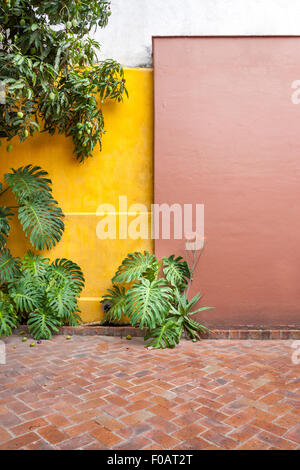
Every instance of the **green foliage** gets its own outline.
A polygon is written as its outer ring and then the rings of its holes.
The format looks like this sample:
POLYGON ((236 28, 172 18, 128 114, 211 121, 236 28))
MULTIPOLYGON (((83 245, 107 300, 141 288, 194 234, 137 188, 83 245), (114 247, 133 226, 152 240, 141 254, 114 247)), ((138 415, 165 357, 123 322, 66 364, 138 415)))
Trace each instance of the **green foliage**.
POLYGON ((58 284, 65 285, 70 285, 75 292, 80 293, 84 285, 84 278, 81 270, 79 266, 75 263, 67 259, 64 258, 55 260, 50 266, 49 269, 49 278, 55 280, 58 284))
POLYGON ((36 166, 34 168, 31 164, 16 170, 12 169, 11 173, 7 173, 5 176, 5 179, 11 190, 14 194, 19 202, 23 200, 29 199, 40 191, 46 192, 48 194, 52 192, 51 184, 51 180, 44 176, 48 176, 47 172, 36 166))
POLYGON ((48 305, 51 310, 56 313, 59 318, 64 318, 66 321, 69 316, 68 313, 73 312, 77 309, 77 301, 76 297, 72 288, 69 284, 64 284, 58 283, 54 281, 50 285, 46 296, 46 300, 48 305))
POLYGON ((30 276, 30 274, 25 272, 24 276, 21 276, 17 279, 9 284, 8 289, 11 298, 15 305, 17 310, 21 313, 29 313, 33 311, 39 307, 42 302, 43 296, 43 287, 39 283, 39 278, 34 278, 30 276))
POLYGON ((178 324, 187 332, 188 336, 192 339, 200 339, 199 333, 204 333, 210 331, 205 326, 196 321, 191 319, 190 316, 202 311, 207 310, 214 307, 202 307, 192 311, 191 310, 196 303, 200 300, 200 295, 198 294, 189 301, 187 299, 185 293, 181 295, 178 291, 174 293, 176 298, 175 306, 171 305, 170 313, 174 319, 176 319, 178 324))
POLYGON ((184 330, 191 339, 200 339, 199 333, 209 331, 206 327, 189 317, 201 311, 204 311, 213 307, 202 307, 191 311, 200 299, 199 293, 188 302, 185 291, 191 276, 191 272, 187 263, 180 257, 172 255, 168 258, 164 257, 160 262, 153 254, 136 252, 128 255, 123 261, 112 280, 114 285, 103 298, 101 302, 110 304, 110 309, 105 315, 103 323, 107 321, 119 323, 123 316, 129 317, 131 324, 142 329, 146 329, 145 339, 148 347, 159 348, 173 348, 179 342, 184 330), (161 277, 161 267, 163 273, 165 277, 161 277))
POLYGON ((140 279, 144 276, 146 272, 152 271, 156 270, 158 264, 155 256, 147 252, 142 253, 136 252, 134 253, 130 253, 123 261, 112 280, 113 283, 119 283, 126 282, 126 283, 140 279))
POLYGON ((102 303, 109 302, 111 306, 106 316, 104 321, 114 321, 118 323, 120 322, 126 311, 126 292, 124 286, 113 285, 112 289, 108 289, 108 294, 103 296, 102 303))
POLYGON ((60 239, 64 229, 64 225, 62 221, 63 214, 57 203, 52 196, 51 180, 43 177, 48 174, 39 167, 33 167, 29 165, 15 170, 5 175, 5 179, 8 186, 14 194, 19 204, 18 209, 18 217, 25 233, 29 238, 31 243, 38 249, 52 248, 60 239))
POLYGON ((16 210, 24 232, 34 247, 38 249, 49 249, 56 245, 60 239, 64 229, 63 214, 57 203, 53 198, 51 183, 47 173, 39 167, 28 166, 14 170, 5 175, 6 188, 2 189, 0 184, 0 196, 10 189, 19 205, 12 207, 0 207, 0 336, 10 334, 13 328, 22 320, 28 321, 29 328, 36 339, 48 339, 58 326, 63 324, 74 325, 78 324, 80 320, 78 305, 78 298, 84 285, 84 278, 80 267, 75 263, 64 258, 55 260, 51 264, 49 259, 29 251, 22 260, 13 256, 6 246, 7 239, 9 232, 9 220, 16 210))
POLYGON ((93 150, 97 144, 101 144, 104 128, 104 122, 101 106, 103 100, 110 99, 121 102, 126 91, 123 68, 115 60, 98 61, 97 54, 100 48, 98 42, 88 36, 92 29, 105 27, 111 13, 109 0, 49 0, 45 1, 31 0, 0 0, 0 81, 4 83, 6 88, 6 104, 0 104, 0 137, 9 140, 18 135, 21 143, 40 129, 42 123, 43 129, 53 135, 56 131, 72 138, 76 157, 81 161, 92 155, 93 150))
MULTIPOLYGON (((6 187, 0 194, 4 194, 7 190, 11 190, 19 205, 15 207, 4 207, 0 208, 1 233, 2 233, 0 248, 2 253, 9 231, 9 218, 14 214, 13 210, 17 209, 18 218, 26 235, 34 247, 38 249, 50 249, 60 241, 64 229, 63 216, 62 210, 52 196, 51 180, 47 177, 49 173, 36 166, 29 165, 16 170, 14 169, 9 173, 5 174, 6 187)), ((6 278, 0 278, 2 282, 10 280, 6 278)))
POLYGON ((182 332, 182 328, 177 324, 178 323, 170 318, 164 321, 161 325, 154 329, 149 331, 145 336, 145 341, 150 340, 147 344, 147 347, 151 347, 157 349, 173 348, 179 343, 182 332))
POLYGON ((47 258, 28 252, 25 256, 21 263, 19 276, 7 284, 8 297, 13 308, 28 319, 29 330, 33 335, 35 339, 49 339, 53 331, 57 331, 57 327, 63 324, 75 325, 79 323, 80 319, 78 305, 78 298, 84 285, 84 278, 80 268, 76 263, 66 259, 57 259, 51 263, 47 258))
POLYGON ((15 257, 13 257, 8 249, 4 248, 0 250, 0 284, 3 284, 13 279, 18 275, 19 271, 19 258, 15 257))
POLYGON ((8 336, 12 333, 12 329, 16 327, 18 322, 16 312, 13 306, 10 301, 9 296, 0 291, 0 336, 8 336))
POLYGON ((32 251, 28 251, 23 258, 21 262, 21 269, 29 274, 33 277, 41 277, 45 275, 49 261, 49 259, 39 255, 35 255, 32 251))
POLYGON ((30 314, 28 321, 28 327, 30 332, 36 340, 43 339, 50 339, 52 336, 52 331, 57 332, 58 328, 62 323, 50 313, 46 311, 35 311, 30 314))
POLYGON ((57 202, 53 199, 52 192, 51 181, 48 177, 48 173, 39 167, 29 165, 12 171, 4 176, 6 185, 4 190, 0 184, 0 196, 10 190, 17 201, 18 205, 13 207, 0 207, 0 285, 14 280, 18 275, 20 271, 20 263, 19 258, 13 257, 8 248, 5 248, 10 229, 9 222, 16 210, 25 235, 29 238, 32 245, 38 249, 49 249, 56 245, 61 238, 64 229, 63 214, 57 202))
POLYGON ((18 207, 18 217, 21 223, 26 236, 28 237, 32 245, 39 249, 52 249, 61 238, 64 229, 64 225, 61 219, 63 215, 61 210, 57 205, 57 201, 42 193, 38 194, 27 200, 22 200, 22 204, 18 207))
MULTIPOLYGON (((11 208, 4 207, 0 207, 0 249, 4 247, 7 241, 10 229, 9 221, 13 214, 10 209, 11 208)), ((1 183, 0 185, 0 192, 1 190, 1 183)))
POLYGON ((187 285, 188 281, 190 277, 190 271, 187 262, 181 257, 174 258, 174 255, 172 255, 168 258, 164 257, 163 260, 164 268, 163 270, 166 277, 167 281, 169 281, 172 286, 176 287, 182 291, 187 285))
POLYGON ((163 322, 168 311, 169 307, 169 301, 171 301, 171 290, 164 279, 153 280, 152 282, 147 279, 141 278, 139 282, 135 284, 132 288, 127 291, 127 302, 126 309, 127 315, 131 320, 132 325, 138 324, 141 329, 144 328, 154 329, 163 322))

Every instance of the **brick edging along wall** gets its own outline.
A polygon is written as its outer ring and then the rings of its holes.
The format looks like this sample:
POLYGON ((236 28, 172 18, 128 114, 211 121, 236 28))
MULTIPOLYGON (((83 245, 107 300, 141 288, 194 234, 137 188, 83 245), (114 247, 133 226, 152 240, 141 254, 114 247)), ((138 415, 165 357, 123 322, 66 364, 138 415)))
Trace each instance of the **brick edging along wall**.
MULTIPOLYGON (((300 330, 212 330, 208 333, 200 336, 204 339, 248 339, 261 340, 272 339, 276 340, 281 339, 300 339, 300 330)), ((109 326, 83 326, 73 327, 65 326, 60 328, 60 334, 77 335, 94 335, 117 336, 125 337, 130 334, 133 337, 144 337, 144 331, 130 326, 123 326, 119 327, 109 326)))
MULTIPOLYGON (((242 329, 238 330, 212 330, 208 333, 200 335, 202 339, 229 339, 250 340, 248 339, 257 340, 277 340, 281 339, 286 340, 290 339, 293 340, 300 340, 300 330, 272 330, 268 329, 252 330, 245 330, 242 329)), ((129 335, 133 337, 142 337, 145 335, 145 331, 139 329, 131 326, 85 326, 84 325, 75 327, 69 326, 64 326, 59 328, 58 334, 69 335, 73 335, 90 336, 94 335, 105 336, 112 336, 125 337, 129 335)), ((17 328, 15 331, 18 332, 22 330, 28 331, 27 325, 24 325, 17 328)))

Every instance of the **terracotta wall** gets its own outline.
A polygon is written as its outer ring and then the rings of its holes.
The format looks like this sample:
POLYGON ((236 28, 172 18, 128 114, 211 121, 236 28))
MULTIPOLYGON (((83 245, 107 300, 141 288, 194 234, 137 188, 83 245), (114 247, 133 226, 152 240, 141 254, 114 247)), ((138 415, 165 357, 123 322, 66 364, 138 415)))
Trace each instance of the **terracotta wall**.
MULTIPOLYGON (((300 38, 295 37, 219 38, 196 38, 154 38, 155 101, 155 157, 154 193, 156 203, 205 203, 205 233, 207 243, 194 284, 194 292, 200 290, 205 294, 203 304, 217 307, 198 316, 212 327, 300 327, 300 208, 300 107, 291 102, 291 82, 299 78, 300 38)), ((184 254, 181 240, 156 240, 155 251, 160 256, 173 253, 184 254)))

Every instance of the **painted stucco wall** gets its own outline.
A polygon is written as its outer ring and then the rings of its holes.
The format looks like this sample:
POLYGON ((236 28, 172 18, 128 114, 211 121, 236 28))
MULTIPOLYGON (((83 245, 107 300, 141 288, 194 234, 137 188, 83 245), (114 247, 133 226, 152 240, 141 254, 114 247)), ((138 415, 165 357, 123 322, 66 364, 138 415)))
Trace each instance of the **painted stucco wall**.
MULTIPOLYGON (((80 265, 84 272, 86 283, 80 302, 84 322, 100 320, 102 312, 99 302, 101 297, 111 285, 110 280, 122 260, 128 252, 143 250, 152 251, 152 242, 148 240, 102 240, 96 237, 97 222, 102 219, 95 214, 100 204, 113 204, 118 211, 118 199, 120 194, 128 197, 128 207, 134 203, 141 203, 149 207, 153 197, 153 176, 152 172, 153 146, 153 78, 151 69, 124 70, 130 98, 120 104, 106 103, 103 108, 107 132, 103 140, 103 151, 96 150, 93 157, 82 164, 78 163, 72 153, 73 149, 71 140, 62 136, 51 136, 47 133, 28 139, 25 143, 19 144, 17 139, 13 139, 13 149, 8 155, 3 144, 0 149, 0 174, 7 172, 11 167, 15 168, 29 164, 41 166, 48 171, 53 183, 53 194, 65 213, 65 231, 61 241, 52 251, 45 253, 52 258, 61 257, 72 259, 80 265)), ((16 218, 13 222, 8 245, 14 255, 22 256, 27 249, 32 248, 24 236, 16 218)), ((7 204, 12 201, 6 200, 7 204)))
MULTIPOLYGON (((199 314, 198 319, 213 328, 300 328, 300 254, 299 250, 300 230, 300 135, 299 131, 300 107, 293 104, 291 84, 299 74, 300 38, 241 38, 158 38, 154 40, 155 137, 154 154, 154 201, 159 204, 195 204, 204 204, 206 246, 193 282, 193 291, 204 294, 203 304, 216 307, 199 314)), ((184 256, 184 243, 180 240, 155 240, 155 252, 160 257, 176 253, 184 256)))
POLYGON ((152 66, 152 36, 189 36, 222 35, 300 35, 300 0, 128 0, 112 0, 112 13, 108 26, 103 30, 98 30, 95 35, 102 45, 101 57, 112 57, 127 66, 152 66))

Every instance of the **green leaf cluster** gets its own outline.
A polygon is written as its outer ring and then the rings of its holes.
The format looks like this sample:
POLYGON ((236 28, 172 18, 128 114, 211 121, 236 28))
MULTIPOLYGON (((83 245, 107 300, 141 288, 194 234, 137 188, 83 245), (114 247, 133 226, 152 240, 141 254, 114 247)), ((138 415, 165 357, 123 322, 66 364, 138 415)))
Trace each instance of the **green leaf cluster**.
POLYGON ((62 258, 52 262, 47 258, 29 251, 21 261, 19 257, 14 257, 6 245, 10 230, 10 221, 13 216, 17 215, 24 232, 35 249, 52 249, 59 241, 64 231, 63 214, 61 209, 52 195, 52 185, 47 172, 36 166, 29 165, 10 172, 4 175, 4 185, 0 184, 0 197, 9 191, 13 194, 17 205, 9 207, 4 206, 0 207, 0 337, 9 335, 19 322, 23 321, 28 322, 29 330, 36 339, 48 339, 61 324, 76 325, 80 320, 78 305, 78 298, 84 285, 84 278, 80 267, 72 261, 62 258))
POLYGON ((188 302, 185 291, 191 275, 187 262, 181 257, 170 256, 158 261, 154 254, 137 252, 128 254, 119 267, 112 280, 113 284, 101 301, 110 307, 104 318, 104 322, 114 322, 119 323, 124 316, 129 318, 132 325, 146 330, 145 340, 148 341, 147 345, 156 348, 173 348, 178 344, 184 331, 193 340, 201 339, 199 333, 209 330, 190 316, 213 307, 202 307, 191 311, 200 299, 199 293, 188 302))
POLYGON ((30 332, 35 339, 50 339, 53 332, 58 332, 58 327, 64 324, 75 326, 80 322, 78 303, 78 298, 84 285, 83 273, 77 264, 67 259, 57 259, 51 263, 49 259, 28 251, 21 262, 19 272, 5 287, 6 292, 5 301, 0 302, 0 334, 11 334, 11 328, 16 326, 19 321, 26 321, 30 332))
POLYGON ((25 234, 36 249, 50 249, 56 245, 60 240, 64 231, 63 214, 61 209, 58 205, 57 201, 53 198, 52 191, 51 181, 48 177, 48 173, 37 166, 27 165, 4 175, 4 181, 5 189, 0 182, 0 197, 8 191, 12 192, 18 205, 9 207, 4 206, 0 207, 0 285, 11 281, 17 277, 20 271, 20 262, 19 258, 13 256, 6 245, 10 229, 10 220, 16 213, 25 234))
MULTIPOLYGON (((5 86, 6 102, 0 105, 0 138, 4 138, 8 141, 17 135, 22 142, 41 129, 53 135, 56 131, 72 138, 77 159, 82 161, 91 156, 96 145, 101 145, 104 128, 104 121, 101 105, 104 100, 109 99, 121 102, 124 94, 128 95, 125 84, 123 68, 115 60, 98 61, 100 46, 98 42, 88 36, 92 29, 105 27, 111 13, 109 0, 49 0, 45 1, 23 0, 0 0, 0 83, 5 86)), ((11 143, 6 150, 11 151, 11 143)))

